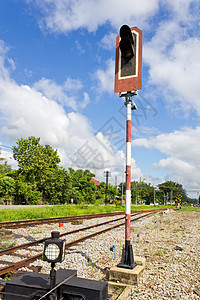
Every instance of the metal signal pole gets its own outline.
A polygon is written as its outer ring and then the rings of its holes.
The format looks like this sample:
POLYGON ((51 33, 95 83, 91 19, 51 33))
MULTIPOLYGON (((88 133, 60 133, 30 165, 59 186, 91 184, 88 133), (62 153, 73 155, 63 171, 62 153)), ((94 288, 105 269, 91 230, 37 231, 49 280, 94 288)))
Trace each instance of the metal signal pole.
POLYGON ((127 117, 126 140, 126 210, 125 215, 126 219, 125 224, 125 243, 122 254, 121 262, 118 267, 133 269, 136 265, 134 262, 132 246, 130 242, 130 226, 131 204, 131 110, 137 108, 132 99, 132 96, 137 95, 136 91, 142 89, 142 31, 137 27, 129 27, 128 25, 124 25, 120 27, 120 32, 116 38, 116 47, 115 70, 115 85, 114 92, 119 94, 120 97, 125 97, 125 104, 127 108, 127 117))
POLYGON ((130 92, 125 93, 127 94, 121 95, 121 97, 125 97, 125 104, 127 108, 126 129, 126 196, 125 217, 125 244, 123 248, 121 262, 118 266, 118 267, 127 268, 131 269, 135 267, 133 252, 132 247, 130 240, 130 231, 131 203, 131 110, 136 109, 138 108, 136 106, 132 99, 132 96, 136 95, 136 93, 130 92))

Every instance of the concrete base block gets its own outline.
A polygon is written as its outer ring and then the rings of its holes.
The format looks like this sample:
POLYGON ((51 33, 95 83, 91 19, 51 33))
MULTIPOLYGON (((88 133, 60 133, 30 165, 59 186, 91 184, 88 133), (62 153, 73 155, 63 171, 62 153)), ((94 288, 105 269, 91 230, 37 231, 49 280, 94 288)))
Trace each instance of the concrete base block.
POLYGON ((125 284, 127 285, 136 284, 139 282, 139 279, 145 267, 146 263, 146 259, 141 257, 137 257, 137 256, 133 258, 137 264, 137 265, 135 268, 131 269, 122 268, 115 266, 117 267, 112 267, 109 272, 109 281, 125 284))

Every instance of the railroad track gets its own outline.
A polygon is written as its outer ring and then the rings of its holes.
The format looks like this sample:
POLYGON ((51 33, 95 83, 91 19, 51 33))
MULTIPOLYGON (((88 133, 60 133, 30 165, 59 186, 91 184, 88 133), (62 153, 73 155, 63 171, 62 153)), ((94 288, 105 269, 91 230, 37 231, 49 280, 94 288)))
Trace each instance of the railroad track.
MULTIPOLYGON (((2 228, 7 229, 11 229, 23 227, 29 227, 34 225, 34 226, 42 224, 46 224, 62 222, 64 223, 73 221, 77 220, 83 220, 96 218, 100 218, 113 216, 120 215, 124 215, 124 211, 118 211, 116 212, 104 213, 92 214, 88 214, 73 216, 65 216, 61 217, 45 218, 36 219, 18 220, 12 221, 0 222, 0 229, 2 228)), ((148 209, 137 211, 132 211, 132 213, 138 213, 157 211, 164 210, 162 209, 148 209)))
MULTIPOLYGON (((37 259, 41 259, 43 254, 43 244, 45 240, 51 238, 49 237, 34 241, 24 244, 8 248, 9 249, 0 250, 0 276, 1 276, 10 272, 14 272, 20 268, 28 266, 37 259), (9 257, 14 257, 19 260, 14 263, 6 259, 5 260, 5 255, 9 255, 9 257), (1 259, 3 255, 3 259, 1 259)), ((65 245, 65 249, 69 249, 69 248, 82 242, 95 236, 106 232, 112 230, 125 224, 125 219, 124 215, 121 217, 97 224, 80 228, 73 230, 60 234, 60 237, 69 236, 73 234, 75 236, 76 233, 85 232, 87 233, 81 237, 77 238, 76 237, 65 245), (106 227, 94 232, 86 232, 99 227, 106 227), (111 223, 117 223, 112 225, 111 223)), ((155 213, 159 211, 154 209, 154 210, 135 212, 131 214, 131 222, 138 220, 142 218, 150 216, 155 213)))
POLYGON ((73 216, 56 217, 48 218, 33 219, 21 220, 10 221, 4 222, 0 222, 0 228, 11 229, 22 227, 37 226, 35 225, 46 224, 62 222, 64 223, 73 221, 78 220, 83 220, 96 218, 100 218, 119 215, 124 215, 124 212, 120 211, 118 212, 103 213, 95 214, 88 214, 73 216))

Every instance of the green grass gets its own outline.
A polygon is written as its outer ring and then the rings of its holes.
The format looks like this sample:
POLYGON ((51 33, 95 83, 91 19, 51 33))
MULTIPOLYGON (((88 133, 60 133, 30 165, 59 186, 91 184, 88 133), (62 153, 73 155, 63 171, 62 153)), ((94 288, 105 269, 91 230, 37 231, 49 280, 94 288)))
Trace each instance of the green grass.
MULTIPOLYGON (((9 209, 4 209, 0 210, 0 222, 16 220, 34 219, 56 217, 77 215, 84 214, 90 214, 108 212, 114 211, 114 208, 111 206, 107 206, 103 207, 99 206, 95 206, 73 205, 59 205, 57 206, 50 206, 43 207, 39 206, 37 207, 33 207, 29 206, 25 208, 9 209)), ((116 207, 115 210, 119 211, 124 210, 124 207, 116 207)))
POLYGON ((186 206, 182 206, 180 210, 181 211, 196 211, 200 212, 200 206, 198 207, 186 206))
POLYGON ((163 208, 174 208, 174 206, 159 205, 149 205, 145 206, 141 205, 142 206, 131 206, 131 210, 133 211, 134 210, 138 210, 149 209, 153 209, 160 208, 158 209, 163 208))
MULTIPOLYGON (((108 205, 104 206, 78 205, 57 205, 53 206, 42 206, 34 207, 28 206, 24 208, 10 209, 0 209, 0 222, 20 220, 31 219, 48 218, 52 217, 71 216, 75 215, 88 214, 103 213, 117 211, 125 211, 125 206, 116 206, 108 205)), ((151 209, 155 207, 155 206, 131 206, 131 210, 151 209)), ((156 206, 157 208, 163 208, 166 206, 156 206)))
POLYGON ((169 252, 165 249, 160 249, 158 250, 154 253, 154 255, 159 256, 163 256, 169 252))
POLYGON ((16 242, 15 241, 11 242, 7 239, 0 239, 0 249, 5 249, 15 246, 16 242))

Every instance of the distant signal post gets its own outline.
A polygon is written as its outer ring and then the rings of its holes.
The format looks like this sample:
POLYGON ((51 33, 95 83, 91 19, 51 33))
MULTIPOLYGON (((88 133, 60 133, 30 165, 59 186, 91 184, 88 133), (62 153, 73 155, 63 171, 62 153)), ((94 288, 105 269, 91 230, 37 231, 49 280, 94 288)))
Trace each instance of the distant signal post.
POLYGON ((125 244, 122 252, 121 263, 117 266, 124 268, 133 269, 136 265, 134 261, 133 251, 132 246, 130 240, 130 227, 131 205, 131 110, 137 109, 137 108, 131 97, 137 95, 137 90, 141 89, 142 85, 142 32, 139 28, 135 27, 130 28, 128 25, 123 25, 120 29, 120 33, 116 39, 116 48, 115 71, 115 87, 114 92, 119 94, 119 96, 125 98, 125 105, 127 109, 126 118, 126 198, 125 221, 125 244))

